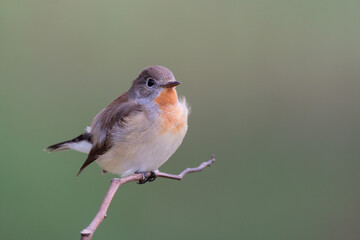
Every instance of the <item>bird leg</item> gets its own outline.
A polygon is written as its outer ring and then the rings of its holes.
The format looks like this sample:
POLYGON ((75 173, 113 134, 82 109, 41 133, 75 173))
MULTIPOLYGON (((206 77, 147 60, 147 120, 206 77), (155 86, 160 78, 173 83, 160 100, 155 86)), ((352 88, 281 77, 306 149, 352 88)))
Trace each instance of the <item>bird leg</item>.
POLYGON ((148 182, 153 182, 156 178, 157 177, 154 171, 152 171, 151 170, 150 175, 148 178, 148 182))
POLYGON ((156 175, 155 172, 151 171, 150 174, 150 175, 145 171, 141 171, 139 170, 134 173, 136 174, 143 174, 143 180, 139 180, 137 183, 139 184, 143 184, 147 182, 152 182, 156 179, 156 175))

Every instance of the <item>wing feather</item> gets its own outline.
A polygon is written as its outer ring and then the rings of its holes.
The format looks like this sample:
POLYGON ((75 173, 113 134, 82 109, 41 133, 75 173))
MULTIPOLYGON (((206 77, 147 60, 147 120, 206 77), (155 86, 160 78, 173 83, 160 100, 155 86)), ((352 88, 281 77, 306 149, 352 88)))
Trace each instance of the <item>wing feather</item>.
POLYGON ((87 166, 93 162, 100 156, 107 152, 113 145, 112 140, 110 134, 111 129, 115 126, 122 127, 126 118, 134 113, 142 111, 141 105, 129 99, 129 94, 127 92, 122 95, 116 99, 100 112, 94 119, 92 123, 91 130, 92 147, 86 160, 81 167, 77 175, 78 176, 87 166))

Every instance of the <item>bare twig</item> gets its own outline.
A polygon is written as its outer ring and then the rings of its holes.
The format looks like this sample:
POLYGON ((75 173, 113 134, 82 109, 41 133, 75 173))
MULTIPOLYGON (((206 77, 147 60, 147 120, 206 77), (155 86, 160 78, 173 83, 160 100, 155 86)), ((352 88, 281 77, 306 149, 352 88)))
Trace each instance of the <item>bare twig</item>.
MULTIPOLYGON (((90 240, 97 228, 100 224, 106 217, 108 208, 115 194, 120 186, 126 183, 139 180, 143 180, 143 174, 134 174, 129 176, 121 178, 115 178, 111 180, 111 184, 98 212, 95 217, 92 221, 89 226, 81 231, 81 240, 90 240)), ((188 168, 186 169, 178 175, 169 174, 158 171, 155 172, 156 177, 160 177, 178 180, 182 180, 182 179, 186 174, 194 172, 198 172, 205 168, 206 166, 210 166, 215 160, 215 156, 213 154, 210 160, 201 164, 195 168, 188 168)))

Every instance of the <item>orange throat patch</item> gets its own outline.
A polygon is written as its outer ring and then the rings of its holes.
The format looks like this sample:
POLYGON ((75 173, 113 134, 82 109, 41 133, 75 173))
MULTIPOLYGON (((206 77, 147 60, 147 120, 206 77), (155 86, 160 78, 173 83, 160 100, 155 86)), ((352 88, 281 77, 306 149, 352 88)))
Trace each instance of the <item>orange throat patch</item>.
POLYGON ((175 134, 177 133, 184 127, 185 123, 184 113, 183 113, 182 109, 178 103, 178 98, 176 90, 173 88, 167 88, 163 89, 159 96, 154 100, 156 104, 158 104, 161 111, 162 111, 161 116, 161 118, 163 126, 162 133, 164 133, 170 131, 174 133, 175 134))

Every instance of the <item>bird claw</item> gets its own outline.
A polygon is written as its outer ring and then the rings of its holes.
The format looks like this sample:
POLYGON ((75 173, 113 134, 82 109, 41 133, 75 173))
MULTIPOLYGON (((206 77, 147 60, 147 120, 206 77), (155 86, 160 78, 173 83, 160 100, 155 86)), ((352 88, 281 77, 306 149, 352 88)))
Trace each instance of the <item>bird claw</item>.
POLYGON ((136 174, 143 174, 143 179, 138 181, 137 183, 139 184, 143 184, 147 182, 152 182, 156 179, 156 175, 155 172, 151 171, 149 176, 148 173, 144 171, 139 171, 139 170, 134 173, 136 174))
POLYGON ((151 171, 150 174, 150 175, 147 180, 149 181, 147 182, 153 182, 156 178, 157 177, 155 173, 156 172, 151 171))

